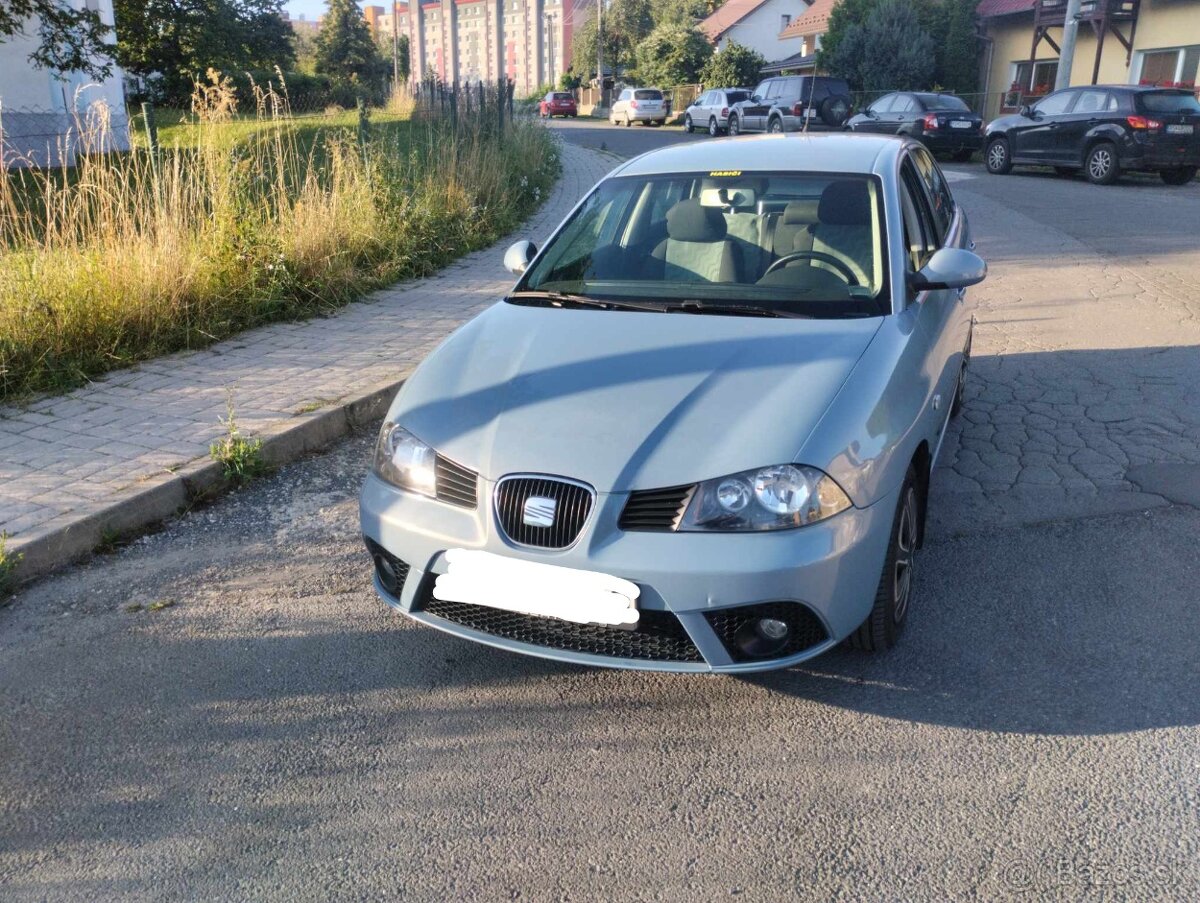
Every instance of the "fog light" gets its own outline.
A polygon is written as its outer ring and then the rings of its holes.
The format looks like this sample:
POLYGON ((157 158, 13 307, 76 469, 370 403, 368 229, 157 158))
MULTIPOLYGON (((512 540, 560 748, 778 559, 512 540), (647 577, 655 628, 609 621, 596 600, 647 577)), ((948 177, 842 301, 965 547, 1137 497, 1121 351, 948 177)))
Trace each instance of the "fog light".
POLYGON ((776 655, 784 648, 790 633, 790 625, 785 621, 774 618, 761 618, 748 621, 739 628, 735 636, 735 642, 746 655, 756 657, 767 657, 776 655))
POLYGON ((397 595, 400 584, 400 578, 393 566, 381 554, 375 554, 373 558, 379 580, 384 589, 393 596, 397 595))

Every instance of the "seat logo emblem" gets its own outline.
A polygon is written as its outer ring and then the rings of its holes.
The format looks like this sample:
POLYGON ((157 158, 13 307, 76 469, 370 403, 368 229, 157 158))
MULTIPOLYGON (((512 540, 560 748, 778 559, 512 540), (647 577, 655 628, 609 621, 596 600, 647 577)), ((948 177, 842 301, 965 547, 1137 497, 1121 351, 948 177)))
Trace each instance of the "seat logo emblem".
POLYGON ((528 526, 539 527, 550 527, 554 525, 557 502, 552 498, 537 496, 531 496, 525 501, 523 509, 523 523, 528 526))

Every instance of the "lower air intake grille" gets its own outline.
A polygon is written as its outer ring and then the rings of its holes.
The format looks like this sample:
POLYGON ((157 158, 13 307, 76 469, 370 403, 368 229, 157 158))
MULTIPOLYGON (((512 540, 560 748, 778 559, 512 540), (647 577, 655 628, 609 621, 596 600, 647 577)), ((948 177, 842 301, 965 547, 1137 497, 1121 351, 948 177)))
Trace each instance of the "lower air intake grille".
POLYGON ((660 489, 635 491, 630 494, 619 520, 619 528, 626 530, 669 531, 675 530, 693 494, 694 486, 689 485, 660 489))
POLYGON ((374 563, 376 574, 385 590, 393 597, 399 598, 410 569, 409 565, 390 553, 377 543, 370 539, 365 539, 366 545, 374 563))
MULTIPOLYGON (((574 543, 588 518, 594 502, 594 492, 586 485, 549 477, 520 476, 503 478, 495 489, 495 505, 497 517, 506 536, 516 544, 544 548, 564 548, 574 543), (548 524, 543 526, 526 523, 526 503, 533 498, 549 500, 548 524)), ((548 509, 543 504, 539 509, 544 512, 548 509)))
POLYGON ((435 463, 436 485, 436 496, 438 500, 459 506, 474 509, 477 504, 477 474, 470 470, 438 454, 435 463))
POLYGON ((649 661, 684 662, 703 662, 701 656, 675 615, 668 612, 642 610, 636 629, 631 631, 533 616, 464 603, 440 601, 427 594, 423 600, 422 608, 424 612, 455 624, 508 640, 555 649, 607 657, 649 661))
POLYGON ((789 625, 790 631, 787 641, 771 658, 782 658, 801 652, 826 640, 828 635, 822 623, 813 611, 803 604, 792 602, 774 602, 747 606, 741 606, 704 612, 705 617, 735 662, 762 660, 744 653, 735 639, 740 629, 749 622, 764 618, 771 618, 784 621, 789 625))

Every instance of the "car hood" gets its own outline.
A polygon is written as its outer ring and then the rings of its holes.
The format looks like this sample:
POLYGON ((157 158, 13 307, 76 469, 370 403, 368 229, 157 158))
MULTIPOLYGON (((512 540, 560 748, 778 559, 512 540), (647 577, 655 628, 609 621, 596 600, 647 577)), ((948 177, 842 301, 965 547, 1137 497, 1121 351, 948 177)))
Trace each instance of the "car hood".
POLYGON ((989 122, 987 128, 987 132, 990 133, 1007 130, 1023 123, 1028 124, 1033 121, 1029 119, 1030 118, 1014 114, 997 117, 989 122))
POLYGON ((460 329, 426 359, 401 389, 389 416, 446 456, 493 480, 510 473, 546 473, 586 481, 601 492, 676 485, 794 459, 879 328, 881 318, 817 320, 563 309, 521 306, 501 302, 460 329))

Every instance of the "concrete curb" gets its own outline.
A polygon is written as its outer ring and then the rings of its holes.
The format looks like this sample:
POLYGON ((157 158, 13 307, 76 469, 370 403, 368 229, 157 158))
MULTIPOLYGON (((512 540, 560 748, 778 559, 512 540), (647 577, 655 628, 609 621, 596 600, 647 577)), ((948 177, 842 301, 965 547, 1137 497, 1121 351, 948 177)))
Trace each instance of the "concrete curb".
MULTIPOLYGON (((232 488, 219 463, 202 456, 136 489, 101 512, 75 519, 62 518, 60 524, 53 521, 11 543, 8 552, 22 557, 13 574, 18 583, 30 581, 81 560, 116 537, 143 532, 186 511, 198 501, 215 498, 232 488)), ((265 462, 275 468, 321 449, 346 436, 377 425, 407 375, 329 407, 283 422, 267 433, 255 436, 263 441, 262 455, 265 462)))

